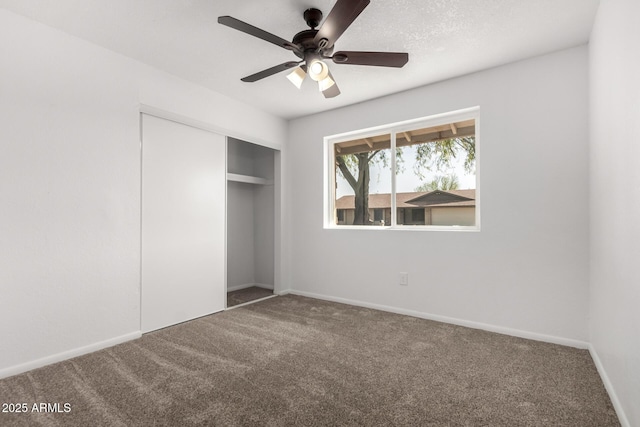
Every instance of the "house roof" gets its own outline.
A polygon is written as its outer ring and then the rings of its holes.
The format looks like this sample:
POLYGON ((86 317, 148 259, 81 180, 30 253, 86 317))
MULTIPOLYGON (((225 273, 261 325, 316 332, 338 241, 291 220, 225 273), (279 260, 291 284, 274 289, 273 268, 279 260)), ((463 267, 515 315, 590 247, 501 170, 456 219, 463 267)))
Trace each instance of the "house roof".
MULTIPOLYGON (((438 190, 427 192, 415 192, 397 193, 396 208, 440 207, 471 207, 475 206, 475 189, 468 189, 464 190, 438 190)), ((391 196, 388 192, 381 194, 369 194, 369 209, 391 208, 391 196)), ((336 209, 354 209, 355 205, 353 194, 340 197, 335 204, 336 209)))

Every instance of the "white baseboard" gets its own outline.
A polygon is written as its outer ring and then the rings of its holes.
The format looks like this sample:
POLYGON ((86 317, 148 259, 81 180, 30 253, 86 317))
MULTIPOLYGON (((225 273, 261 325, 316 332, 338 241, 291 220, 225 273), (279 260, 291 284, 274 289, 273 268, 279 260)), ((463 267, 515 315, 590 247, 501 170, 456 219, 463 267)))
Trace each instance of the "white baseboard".
POLYGON ((280 296, 276 294, 273 295, 270 295, 265 297, 239 304, 229 307, 226 308, 226 310, 230 310, 245 306, 266 300, 280 296))
POLYGON ((120 344, 132 340, 142 337, 141 331, 137 331, 131 333, 88 345, 35 360, 0 370, 0 379, 16 375, 38 368, 90 353, 120 344))
POLYGON ((244 289, 252 287, 258 287, 271 290, 275 289, 273 285, 257 283, 247 283, 249 284, 244 284, 229 286, 227 286, 227 292, 230 292, 244 289))
POLYGON ((583 341, 532 332, 472 321, 411 310, 343 298, 295 290, 289 290, 287 293, 335 302, 385 311, 430 320, 494 332, 507 335, 528 339, 573 347, 581 349, 589 349, 589 343, 583 341))
POLYGON ((614 388, 595 349, 591 343, 588 348, 595 365, 614 407, 620 423, 622 427, 631 427, 631 425, 627 418, 620 401, 618 398, 614 388))

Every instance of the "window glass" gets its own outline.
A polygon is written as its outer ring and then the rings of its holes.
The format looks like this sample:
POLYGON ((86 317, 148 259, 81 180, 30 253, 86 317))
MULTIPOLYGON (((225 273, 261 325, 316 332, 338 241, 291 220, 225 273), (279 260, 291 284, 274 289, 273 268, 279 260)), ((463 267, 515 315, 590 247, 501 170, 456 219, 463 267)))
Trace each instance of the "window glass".
POLYGON ((397 225, 452 225, 471 226, 475 225, 475 190, 476 186, 475 163, 475 120, 471 119, 439 125, 399 131, 396 135, 396 142, 398 157, 396 175, 396 205, 398 210, 397 225))
POLYGON ((388 226, 391 222, 391 165, 390 134, 382 134, 342 142, 334 144, 335 171, 335 225, 365 225, 388 226))
POLYGON ((329 168, 327 182, 331 187, 324 193, 330 195, 325 207, 325 226, 368 226, 400 228, 464 227, 479 231, 479 203, 477 191, 478 107, 452 113, 379 127, 377 132, 370 130, 325 138, 329 168))

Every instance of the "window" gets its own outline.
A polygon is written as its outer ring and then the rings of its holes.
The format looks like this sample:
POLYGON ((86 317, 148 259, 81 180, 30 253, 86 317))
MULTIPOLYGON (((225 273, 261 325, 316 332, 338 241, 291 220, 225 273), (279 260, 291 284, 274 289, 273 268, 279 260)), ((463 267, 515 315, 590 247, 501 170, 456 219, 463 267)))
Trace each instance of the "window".
POLYGON ((415 225, 425 225, 425 208, 413 208, 409 209, 404 209, 404 222, 398 221, 398 224, 415 225))
MULTIPOLYGON (((391 159, 390 133, 368 135, 362 138, 332 145, 333 151, 332 158, 335 165, 333 172, 336 184, 334 194, 334 209, 344 211, 343 225, 384 225, 384 209, 391 207, 391 195, 390 191, 391 173, 390 163, 391 159), (375 165, 381 165, 384 167, 371 167, 375 165)), ((338 220, 333 224, 341 224, 338 220)))
POLYGON ((479 197, 478 184, 479 108, 474 108, 455 112, 325 138, 326 157, 325 228, 355 226, 359 228, 432 229, 479 230, 479 197))

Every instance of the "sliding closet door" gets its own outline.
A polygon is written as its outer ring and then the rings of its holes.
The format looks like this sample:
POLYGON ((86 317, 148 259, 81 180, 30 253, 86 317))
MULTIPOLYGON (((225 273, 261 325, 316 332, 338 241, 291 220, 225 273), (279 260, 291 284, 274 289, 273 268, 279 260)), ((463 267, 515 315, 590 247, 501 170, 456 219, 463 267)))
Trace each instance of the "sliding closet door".
POLYGON ((225 305, 225 208, 226 173, 225 168, 225 138, 220 135, 151 116, 142 115, 142 296, 141 300, 142 318, 141 325, 143 333, 223 310, 225 305))

